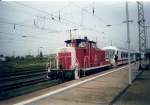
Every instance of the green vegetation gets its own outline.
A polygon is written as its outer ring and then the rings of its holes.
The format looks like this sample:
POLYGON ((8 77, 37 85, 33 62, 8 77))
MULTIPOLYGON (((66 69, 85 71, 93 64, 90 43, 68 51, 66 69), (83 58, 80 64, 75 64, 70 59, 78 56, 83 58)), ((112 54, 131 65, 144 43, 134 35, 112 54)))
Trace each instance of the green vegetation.
POLYGON ((4 61, 0 61, 0 66, 1 70, 0 68, 0 73, 8 72, 12 72, 20 70, 31 70, 44 69, 46 68, 46 64, 48 59, 48 57, 43 57, 43 55, 36 56, 36 57, 29 55, 28 55, 24 57, 20 56, 14 57, 15 56, 9 57, 4 57, 7 59, 4 61))

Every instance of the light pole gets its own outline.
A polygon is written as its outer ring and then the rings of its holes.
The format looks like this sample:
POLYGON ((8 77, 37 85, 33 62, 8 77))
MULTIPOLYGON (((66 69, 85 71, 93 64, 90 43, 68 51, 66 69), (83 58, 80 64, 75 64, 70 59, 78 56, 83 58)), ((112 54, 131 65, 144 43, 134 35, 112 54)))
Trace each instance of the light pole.
POLYGON ((129 76, 129 85, 133 84, 132 83, 131 74, 131 70, 130 57, 130 30, 129 23, 130 21, 129 20, 128 7, 128 2, 126 0, 126 17, 127 31, 127 35, 128 49, 128 68, 129 72, 128 70, 129 76))
POLYGON ((31 37, 33 36, 31 36, 23 35, 22 37, 24 38, 31 37))
POLYGON ((128 2, 126 0, 126 6, 125 4, 126 12, 126 21, 123 21, 123 23, 126 23, 127 27, 127 39, 128 53, 128 79, 129 77, 128 81, 129 79, 128 84, 131 85, 132 83, 132 78, 131 71, 131 67, 130 54, 130 30, 129 23, 132 22, 133 22, 133 20, 129 20, 128 6, 128 2))
POLYGON ((110 24, 105 25, 108 27, 109 27, 113 26, 110 24))

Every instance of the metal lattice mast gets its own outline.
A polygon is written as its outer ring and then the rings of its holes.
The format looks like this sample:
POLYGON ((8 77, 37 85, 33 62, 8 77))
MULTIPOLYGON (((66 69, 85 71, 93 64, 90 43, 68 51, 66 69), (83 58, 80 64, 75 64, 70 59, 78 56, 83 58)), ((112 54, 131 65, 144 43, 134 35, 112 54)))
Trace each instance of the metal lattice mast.
POLYGON ((146 51, 146 41, 145 28, 145 23, 144 14, 143 3, 138 1, 137 3, 138 9, 138 24, 139 38, 139 52, 141 53, 146 51))

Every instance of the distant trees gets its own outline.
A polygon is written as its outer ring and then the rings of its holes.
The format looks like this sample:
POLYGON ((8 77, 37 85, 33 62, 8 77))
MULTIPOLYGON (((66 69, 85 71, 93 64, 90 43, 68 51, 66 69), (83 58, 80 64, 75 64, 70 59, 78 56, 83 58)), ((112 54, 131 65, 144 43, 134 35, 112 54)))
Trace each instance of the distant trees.
POLYGON ((9 64, 17 66, 17 65, 21 66, 19 65, 30 65, 34 64, 32 65, 43 63, 44 64, 45 63, 46 65, 48 57, 49 56, 44 56, 42 51, 41 50, 37 56, 36 56, 28 54, 29 55, 21 56, 5 56, 2 54, 0 54, 0 61, 2 65, 2 61, 6 63, 10 63, 9 64), (5 58, 5 61, 2 60, 2 58, 5 58))
MULTIPOLYGON (((39 55, 35 56, 31 55, 21 56, 15 56, 17 57, 13 56, 5 56, 6 61, 5 59, 6 62, 10 62, 20 64, 29 64, 33 63, 46 62, 47 61, 47 57, 45 57, 44 58, 43 53, 44 52, 40 51, 39 55)), ((0 55, 0 57, 4 57, 4 55, 0 55)))

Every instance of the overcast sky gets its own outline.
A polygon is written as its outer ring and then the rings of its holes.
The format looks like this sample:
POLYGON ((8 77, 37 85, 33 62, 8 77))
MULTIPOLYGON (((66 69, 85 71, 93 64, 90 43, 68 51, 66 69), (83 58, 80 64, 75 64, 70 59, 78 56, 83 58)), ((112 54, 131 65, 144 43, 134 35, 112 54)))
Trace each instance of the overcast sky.
MULTIPOLYGON (((126 48, 127 46, 126 28, 126 24, 121 22, 126 20, 125 9, 125 2, 96 2, 98 1, 90 2, 84 2, 86 1, 78 2, 69 1, 67 2, 63 1, 63 2, 58 1, 56 2, 45 2, 47 1, 41 2, 6 2, 2 1, 4 2, 0 2, 0 54, 9 55, 24 55, 28 54, 37 55, 40 50, 42 50, 44 54, 49 54, 55 52, 57 48, 64 47, 65 45, 63 41, 69 39, 69 34, 68 29, 79 29, 73 32, 72 31, 73 37, 77 38, 87 36, 91 40, 97 40, 99 48, 110 45, 112 40, 112 45, 119 47, 126 48), (109 27, 105 25, 113 25, 109 27), (93 13, 93 7, 94 9, 94 16, 93 13), (59 19, 60 16, 60 21, 59 19)), ((129 16, 133 23, 130 23, 131 47, 134 50, 138 50, 138 28, 137 21, 137 2, 129 2, 129 16)), ((150 12, 149 14, 150 6, 150 2, 144 2, 144 8, 146 23, 146 25, 150 25, 150 12)), ((147 40, 150 40, 150 36, 149 36, 147 40)), ((150 47, 150 42, 149 45, 150 47)))

